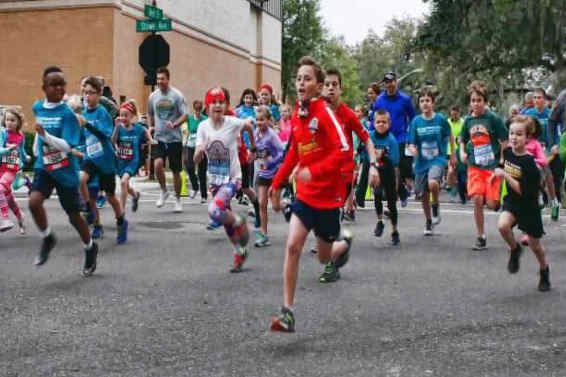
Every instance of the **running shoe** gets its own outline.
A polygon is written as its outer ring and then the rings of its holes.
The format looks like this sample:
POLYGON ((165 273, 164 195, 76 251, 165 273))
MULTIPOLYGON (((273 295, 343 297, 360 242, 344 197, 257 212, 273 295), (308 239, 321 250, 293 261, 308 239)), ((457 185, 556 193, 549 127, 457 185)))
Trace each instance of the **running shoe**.
POLYGON ((381 237, 383 233, 384 229, 384 224, 382 220, 378 221, 374 230, 374 233, 375 237, 381 237))
POLYGON ((439 206, 437 203, 436 205, 432 205, 432 225, 435 226, 441 223, 441 218, 439 214, 439 206))
POLYGON ((102 225, 98 224, 99 225, 94 225, 91 235, 92 238, 95 239, 102 239, 104 234, 104 230, 102 225))
POLYGON ((432 236, 433 234, 433 222, 431 219, 427 219, 425 225, 424 235, 427 236, 432 236))
POLYGON ((175 205, 174 203, 174 208, 173 212, 176 213, 182 213, 183 211, 183 205, 181 199, 182 198, 176 198, 175 205))
POLYGON ((295 321, 293 313, 291 310, 282 306, 281 313, 278 317, 272 317, 270 325, 270 329, 271 331, 291 333, 295 332, 295 321))
POLYGON ((46 237, 43 238, 41 248, 39 253, 35 260, 34 264, 37 266, 40 266, 47 262, 48 258, 51 251, 54 247, 57 241, 56 236, 52 233, 46 237))
POLYGON ((97 265, 98 246, 94 241, 93 244, 89 249, 85 249, 85 260, 83 269, 81 274, 85 277, 88 277, 92 275, 96 269, 97 265))
POLYGON ((9 230, 13 228, 15 224, 10 220, 6 218, 0 220, 0 232, 4 232, 9 230))
POLYGON ((400 236, 398 231, 393 231, 391 234, 391 241, 393 246, 395 246, 399 244, 400 242, 400 236))
POLYGON ((205 198, 201 198, 200 203, 203 204, 207 203, 207 199, 205 198))
POLYGON ((474 245, 472 249, 478 251, 486 250, 487 248, 486 236, 478 236, 474 245))
POLYGON ((341 268, 348 262, 350 254, 351 247, 353 239, 353 233, 349 230, 344 230, 342 234, 342 240, 346 241, 347 245, 347 248, 345 252, 340 255, 334 263, 337 269, 341 268))
POLYGON ((540 272, 540 278, 538 288, 538 290, 542 292, 549 291, 551 288, 551 284, 549 278, 550 270, 549 272, 549 267, 548 265, 545 269, 541 269, 540 272))
POLYGON ((99 209, 103 208, 107 200, 106 196, 104 195, 99 195, 96 200, 96 204, 99 209))
POLYGON ((248 206, 249 205, 249 201, 245 195, 241 195, 243 196, 239 199, 238 204, 245 206, 248 206))
POLYGON ((557 204, 553 204, 551 210, 551 219, 554 221, 558 221, 559 219, 559 212, 560 208, 558 204, 556 203, 557 204))
POLYGON ((129 224, 127 219, 125 218, 124 217, 122 224, 117 226, 118 231, 117 236, 117 243, 119 244, 123 244, 127 241, 128 227, 129 224))
POLYGON ((169 196, 169 192, 168 191, 162 192, 164 191, 161 191, 159 199, 156 202, 156 207, 159 208, 163 207, 164 204, 169 196))
POLYGON ((218 229, 223 224, 216 222, 217 221, 211 219, 207 225, 206 228, 207 230, 212 231, 218 229))
POLYGON ((528 235, 523 233, 520 238, 520 243, 524 246, 528 246, 529 242, 529 237, 528 235))
POLYGON ((264 247, 272 245, 267 235, 262 234, 264 233, 258 232, 256 234, 257 239, 254 244, 257 247, 264 247))
POLYGON ((25 235, 26 231, 24 222, 24 218, 23 213, 19 219, 18 217, 18 223, 19 231, 20 235, 25 235))
POLYGON ((197 193, 197 191, 193 190, 189 190, 188 195, 188 196, 190 199, 194 199, 197 193))
POLYGON ((132 212, 136 212, 138 208, 140 196, 141 196, 141 193, 138 191, 132 200, 132 212))
POLYGON ((520 268, 520 260, 522 253, 522 248, 520 244, 518 243, 515 249, 511 250, 507 268, 510 274, 514 274, 518 272, 520 268))
POLYGON ((238 248, 238 252, 234 252, 233 259, 233 265, 231 269, 230 270, 231 273, 238 273, 242 272, 242 267, 248 256, 248 252, 246 248, 242 247, 243 248, 238 248))
POLYGON ((326 265, 323 272, 320 277, 319 280, 320 283, 328 283, 337 281, 340 277, 339 271, 338 270, 334 262, 330 261, 326 265))

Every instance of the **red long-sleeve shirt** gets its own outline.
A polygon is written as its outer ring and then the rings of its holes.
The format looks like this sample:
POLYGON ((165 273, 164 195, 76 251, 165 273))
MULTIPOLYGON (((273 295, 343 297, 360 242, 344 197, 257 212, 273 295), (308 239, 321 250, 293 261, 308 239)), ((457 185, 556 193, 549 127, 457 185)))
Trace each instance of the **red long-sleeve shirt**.
POLYGON ((278 189, 282 188, 296 165, 302 168, 307 167, 310 171, 312 179, 308 182, 297 181, 297 198, 315 209, 331 209, 341 207, 346 193, 341 174, 341 169, 345 161, 346 152, 350 149, 347 139, 333 112, 328 107, 325 101, 320 99, 310 101, 307 117, 301 118, 298 114, 298 107, 296 107, 291 119, 292 129, 289 149, 284 161, 273 180, 272 186, 278 189))
POLYGON ((345 162, 341 169, 344 179, 346 179, 347 183, 352 183, 353 177, 353 172, 355 168, 354 152, 353 147, 353 138, 352 133, 355 133, 362 143, 367 143, 370 135, 361 123, 353 110, 343 103, 341 103, 336 109, 335 114, 338 121, 342 127, 349 146, 349 150, 345 151, 345 162))

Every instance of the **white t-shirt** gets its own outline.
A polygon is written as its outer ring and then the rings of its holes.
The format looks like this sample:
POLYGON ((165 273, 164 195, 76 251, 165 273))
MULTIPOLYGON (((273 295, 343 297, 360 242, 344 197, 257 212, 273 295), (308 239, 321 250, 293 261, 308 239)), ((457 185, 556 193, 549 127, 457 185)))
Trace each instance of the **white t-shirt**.
POLYGON ((209 118, 200 124, 197 132, 196 147, 205 146, 205 150, 208 160, 208 179, 209 185, 220 185, 242 179, 241 169, 238 156, 238 137, 246 121, 232 116, 225 116, 222 126, 217 129, 214 128, 212 120, 209 118))

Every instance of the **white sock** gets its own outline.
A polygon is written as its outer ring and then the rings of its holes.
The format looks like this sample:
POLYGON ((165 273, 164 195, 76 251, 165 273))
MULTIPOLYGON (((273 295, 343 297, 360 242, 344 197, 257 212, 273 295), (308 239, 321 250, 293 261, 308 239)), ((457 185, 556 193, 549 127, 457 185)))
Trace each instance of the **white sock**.
POLYGON ((51 230, 50 226, 46 226, 48 227, 43 231, 40 231, 40 233, 44 238, 49 236, 51 234, 51 230))
POLYGON ((93 245, 93 241, 92 238, 91 238, 88 243, 84 244, 85 245, 85 249, 88 250, 90 250, 91 249, 93 245))

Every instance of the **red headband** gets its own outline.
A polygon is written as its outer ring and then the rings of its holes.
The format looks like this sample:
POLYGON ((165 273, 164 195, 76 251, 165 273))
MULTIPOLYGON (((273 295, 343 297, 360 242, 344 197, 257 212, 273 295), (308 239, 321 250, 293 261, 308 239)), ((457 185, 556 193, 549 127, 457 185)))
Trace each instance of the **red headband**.
POLYGON ((262 85, 261 85, 259 89, 260 89, 260 91, 263 89, 265 89, 269 91, 271 95, 272 93, 273 95, 273 88, 268 84, 264 84, 262 85))
POLYGON ((120 109, 126 110, 133 114, 135 113, 135 109, 133 105, 129 102, 126 102, 121 105, 120 109))
POLYGON ((214 102, 218 100, 222 102, 226 102, 226 99, 224 93, 221 88, 217 87, 209 90, 206 95, 205 100, 205 106, 207 107, 214 102))

